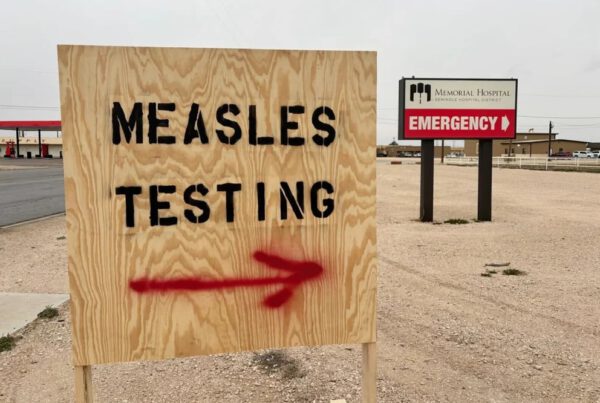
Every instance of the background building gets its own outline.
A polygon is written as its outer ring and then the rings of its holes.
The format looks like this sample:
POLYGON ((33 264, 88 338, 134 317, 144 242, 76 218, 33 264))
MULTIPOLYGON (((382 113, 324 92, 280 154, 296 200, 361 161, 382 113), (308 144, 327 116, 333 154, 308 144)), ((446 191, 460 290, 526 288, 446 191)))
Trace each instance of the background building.
MULTIPOLYGON (((500 140, 493 140, 493 148, 492 152, 494 157, 503 156, 530 156, 534 157, 547 156, 548 152, 548 133, 529 133, 517 133, 515 139, 511 140, 502 139, 500 140)), ((557 134, 552 134, 550 147, 553 154, 561 152, 570 152, 586 150, 588 147, 588 142, 584 141, 561 139, 556 139, 557 134)), ((465 140, 465 156, 475 157, 479 155, 479 140, 465 140)))
POLYGON ((600 143, 596 142, 590 142, 587 144, 587 148, 591 151, 600 151, 600 143))

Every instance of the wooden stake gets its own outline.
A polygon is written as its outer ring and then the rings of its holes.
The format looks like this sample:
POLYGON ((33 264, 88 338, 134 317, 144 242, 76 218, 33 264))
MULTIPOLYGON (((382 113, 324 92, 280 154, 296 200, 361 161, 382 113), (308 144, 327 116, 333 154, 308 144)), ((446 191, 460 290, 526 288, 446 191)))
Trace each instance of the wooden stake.
POLYGON ((362 366, 362 399, 363 403, 375 403, 377 399, 376 391, 377 369, 377 357, 376 342, 370 343, 363 343, 362 366))
POLYGON ((75 366, 75 403, 92 403, 93 401, 92 379, 91 370, 91 366, 75 366))

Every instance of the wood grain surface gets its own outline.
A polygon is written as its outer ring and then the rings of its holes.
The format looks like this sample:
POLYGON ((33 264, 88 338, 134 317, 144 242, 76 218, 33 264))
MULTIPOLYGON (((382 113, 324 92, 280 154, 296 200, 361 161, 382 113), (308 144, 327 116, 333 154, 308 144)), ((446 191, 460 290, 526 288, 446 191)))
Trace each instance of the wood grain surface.
POLYGON ((376 53, 367 52, 292 51, 62 46, 58 48, 64 146, 65 185, 74 360, 76 365, 165 358, 292 346, 373 342, 375 338, 376 253, 375 209, 376 53), (128 283, 138 277, 175 278, 201 276, 210 279, 275 277, 280 274, 251 259, 255 250, 321 264, 325 273, 317 279, 298 286, 290 300, 277 309, 269 309, 262 304, 264 297, 281 289, 282 285, 198 291, 136 293, 128 283), (113 144, 111 110, 114 102, 120 102, 127 116, 136 101, 144 104, 144 144, 128 143, 113 144), (328 104, 335 112, 336 140, 326 148, 310 140, 315 131, 311 121, 312 111, 328 104), (210 220, 198 224, 185 219, 184 189, 201 182, 209 191, 203 199, 210 207, 210 220), (241 126, 242 138, 235 144, 220 143, 214 131, 222 128, 215 119, 217 109, 224 104, 237 104, 241 113, 233 119, 241 126), (150 144, 147 136, 148 106, 151 102, 176 104, 176 111, 159 113, 170 125, 158 129, 160 135, 175 135, 175 144, 150 144), (296 181, 304 181, 305 216, 299 220, 288 206, 288 219, 281 219, 280 184, 286 180, 295 192, 296 181), (160 217, 178 217, 176 226, 151 226, 149 186, 153 185, 175 185, 175 194, 161 194, 159 199, 170 203, 170 209, 160 210, 160 217), (322 219, 311 213, 310 186, 321 180, 333 184, 334 212, 322 219), (283 146, 280 137, 281 105, 303 105, 306 112, 292 117, 300 126, 289 134, 307 140, 304 146, 283 146), (200 104, 209 142, 183 143, 191 104, 200 104), (135 197, 135 226, 127 227, 125 220, 125 197, 114 192, 120 186, 141 186, 143 192, 135 197), (274 136, 274 145, 251 145, 248 139, 249 105, 256 105, 258 134, 274 136), (234 194, 235 221, 227 223, 224 193, 216 191, 217 183, 242 183, 242 190, 234 194), (257 219, 257 182, 265 182, 266 205, 264 222, 257 219))

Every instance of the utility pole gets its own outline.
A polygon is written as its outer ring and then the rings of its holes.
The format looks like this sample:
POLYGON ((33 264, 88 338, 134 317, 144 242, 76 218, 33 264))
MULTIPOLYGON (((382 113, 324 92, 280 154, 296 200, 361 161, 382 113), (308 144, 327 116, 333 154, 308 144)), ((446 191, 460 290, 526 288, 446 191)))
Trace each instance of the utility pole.
POLYGON ((551 155, 551 149, 552 133, 553 125, 551 121, 549 122, 548 147, 548 157, 552 156, 551 155))
POLYGON ((442 138, 441 143, 441 150, 442 148, 441 155, 441 162, 443 165, 444 161, 444 152, 445 154, 444 145, 444 141, 442 138))

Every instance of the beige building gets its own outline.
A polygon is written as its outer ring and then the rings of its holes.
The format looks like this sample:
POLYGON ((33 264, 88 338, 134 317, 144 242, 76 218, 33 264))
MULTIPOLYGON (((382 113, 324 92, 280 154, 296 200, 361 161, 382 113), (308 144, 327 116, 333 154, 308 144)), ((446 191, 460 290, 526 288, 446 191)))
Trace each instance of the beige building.
MULTIPOLYGON (((548 152, 548 133, 517 133, 516 138, 512 140, 501 139, 493 141, 493 148, 492 152, 494 157, 505 156, 530 156, 534 157, 547 156, 548 152)), ((550 146, 553 154, 565 152, 571 152, 585 150, 588 143, 584 141, 561 139, 556 139, 556 134, 551 134, 552 138, 550 146)), ((479 155, 479 140, 465 140, 465 156, 475 157, 479 155)))

